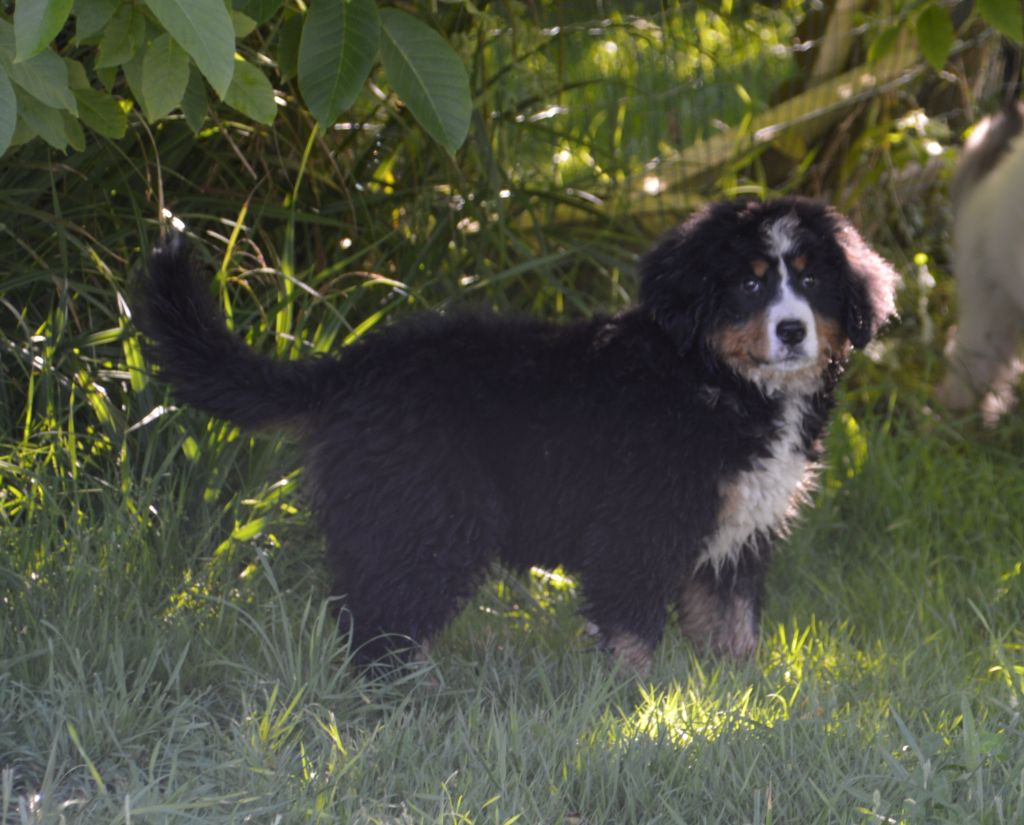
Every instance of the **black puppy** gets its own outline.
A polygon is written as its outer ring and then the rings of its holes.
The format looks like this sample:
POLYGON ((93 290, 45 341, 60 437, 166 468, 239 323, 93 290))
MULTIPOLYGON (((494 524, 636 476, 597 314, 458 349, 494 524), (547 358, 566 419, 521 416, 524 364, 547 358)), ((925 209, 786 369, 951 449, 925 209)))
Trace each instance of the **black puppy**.
POLYGON ((852 344, 862 348, 893 313, 894 272, 837 212, 813 201, 790 198, 775 201, 735 200, 706 207, 666 235, 643 261, 639 304, 619 315, 566 324, 494 317, 424 315, 400 321, 327 358, 283 362, 257 354, 229 331, 206 287, 191 271, 185 247, 177 240, 153 252, 143 282, 135 320, 151 341, 150 354, 179 400, 245 427, 290 427, 302 435, 318 515, 327 537, 327 561, 353 644, 365 661, 373 661, 404 645, 428 643, 464 605, 496 559, 514 569, 563 566, 580 578, 584 615, 596 626, 604 646, 640 672, 647 668, 672 604, 677 604, 684 631, 701 645, 740 658, 756 650, 763 577, 772 543, 811 484, 835 384, 852 344))

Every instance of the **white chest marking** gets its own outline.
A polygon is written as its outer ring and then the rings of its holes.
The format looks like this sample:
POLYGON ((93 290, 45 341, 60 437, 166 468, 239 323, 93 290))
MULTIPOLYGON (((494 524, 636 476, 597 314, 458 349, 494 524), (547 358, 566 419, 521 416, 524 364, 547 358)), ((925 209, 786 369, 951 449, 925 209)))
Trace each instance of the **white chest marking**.
POLYGON ((769 455, 755 460, 753 467, 723 481, 721 488, 721 501, 717 528, 708 538, 698 559, 697 565, 712 564, 717 572, 727 563, 736 561, 745 546, 757 533, 772 530, 783 530, 813 484, 816 466, 806 458, 801 448, 800 425, 807 408, 806 398, 787 402, 782 414, 782 424, 769 448, 769 455))

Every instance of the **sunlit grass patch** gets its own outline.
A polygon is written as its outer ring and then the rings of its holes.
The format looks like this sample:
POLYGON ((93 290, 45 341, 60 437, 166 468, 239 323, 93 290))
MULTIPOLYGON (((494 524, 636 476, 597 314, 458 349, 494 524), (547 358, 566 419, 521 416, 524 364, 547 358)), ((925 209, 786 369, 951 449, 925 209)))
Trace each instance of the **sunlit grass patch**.
POLYGON ((686 642, 674 637, 665 643, 683 650, 670 651, 662 660, 655 680, 639 687, 640 701, 622 720, 620 736, 627 739, 639 736, 670 740, 681 748, 696 747, 726 735, 769 731, 782 722, 806 722, 819 727, 824 734, 852 721, 868 740, 879 728, 878 720, 887 710, 884 702, 855 701, 858 686, 880 682, 884 670, 891 664, 884 661, 885 651, 878 647, 869 652, 857 648, 844 624, 832 629, 813 620, 803 629, 792 623, 767 629, 756 661, 740 666, 730 662, 701 661, 691 652, 686 660, 686 642), (674 669, 665 666, 666 658, 674 664, 674 669))
POLYGON ((691 676, 684 687, 675 682, 666 687, 640 687, 640 705, 622 722, 621 737, 626 740, 642 736, 658 741, 666 739, 681 747, 715 739, 725 731, 752 730, 759 726, 767 726, 785 716, 777 706, 773 708, 755 703, 753 687, 747 686, 732 690, 722 690, 715 679, 711 684, 703 673, 698 671, 698 677, 691 676))

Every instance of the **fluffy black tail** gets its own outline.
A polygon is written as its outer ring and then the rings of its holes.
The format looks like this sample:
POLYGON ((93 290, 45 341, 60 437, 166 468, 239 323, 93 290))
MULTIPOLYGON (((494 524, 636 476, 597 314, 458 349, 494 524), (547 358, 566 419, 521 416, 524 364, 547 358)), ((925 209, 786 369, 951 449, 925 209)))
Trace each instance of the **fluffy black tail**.
POLYGON ((187 246, 179 235, 153 251, 138 283, 132 312, 137 327, 150 339, 146 355, 160 367, 160 378, 170 384, 177 400, 246 428, 301 423, 323 397, 332 361, 317 359, 283 361, 259 355, 229 330, 206 284, 194 274, 187 246))

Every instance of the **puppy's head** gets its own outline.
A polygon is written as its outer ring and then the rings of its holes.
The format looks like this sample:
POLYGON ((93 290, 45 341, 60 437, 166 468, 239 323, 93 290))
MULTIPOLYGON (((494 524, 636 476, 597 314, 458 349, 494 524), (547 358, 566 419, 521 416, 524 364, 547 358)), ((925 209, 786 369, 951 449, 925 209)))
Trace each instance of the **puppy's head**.
POLYGON ((674 340, 681 354, 698 348, 704 355, 763 387, 814 386, 830 361, 843 358, 851 345, 863 348, 894 313, 894 294, 897 276, 889 264, 869 248, 849 222, 835 210, 802 197, 763 202, 746 199, 719 203, 703 208, 665 236, 642 262, 640 302, 674 340))

